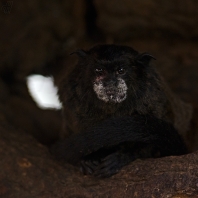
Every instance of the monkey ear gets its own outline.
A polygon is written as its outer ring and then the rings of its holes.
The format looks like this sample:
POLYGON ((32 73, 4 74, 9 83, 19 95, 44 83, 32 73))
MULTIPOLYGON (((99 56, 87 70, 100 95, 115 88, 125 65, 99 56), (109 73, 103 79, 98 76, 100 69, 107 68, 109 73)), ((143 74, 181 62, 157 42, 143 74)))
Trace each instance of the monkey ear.
POLYGON ((140 64, 146 65, 150 64, 149 63, 152 59, 156 60, 153 56, 147 53, 141 53, 143 54, 139 54, 135 59, 136 62, 140 64))
POLYGON ((87 54, 84 50, 80 49, 73 52, 69 54, 71 55, 75 54, 79 57, 84 58, 88 55, 87 54))

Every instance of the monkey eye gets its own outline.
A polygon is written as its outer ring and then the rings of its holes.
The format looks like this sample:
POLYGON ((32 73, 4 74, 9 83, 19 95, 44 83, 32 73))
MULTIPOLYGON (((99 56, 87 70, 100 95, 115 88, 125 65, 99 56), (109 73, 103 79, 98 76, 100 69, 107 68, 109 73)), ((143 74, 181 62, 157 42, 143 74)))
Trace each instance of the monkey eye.
POLYGON ((119 74, 125 74, 126 70, 123 68, 119 68, 116 73, 119 74))
POLYGON ((104 73, 104 69, 100 68, 96 68, 95 71, 97 74, 102 75, 104 73))

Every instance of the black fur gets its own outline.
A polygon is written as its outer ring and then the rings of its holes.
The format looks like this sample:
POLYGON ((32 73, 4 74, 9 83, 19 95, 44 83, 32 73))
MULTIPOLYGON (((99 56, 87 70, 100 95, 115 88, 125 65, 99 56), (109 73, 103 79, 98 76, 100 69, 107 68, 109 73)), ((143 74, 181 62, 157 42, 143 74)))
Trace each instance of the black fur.
POLYGON ((92 129, 80 134, 75 134, 64 140, 60 141, 53 146, 53 152, 55 152, 57 159, 64 160, 74 165, 82 165, 83 171, 86 173, 104 177, 109 176, 115 173, 123 166, 137 158, 154 157, 172 155, 180 155, 186 153, 186 148, 181 138, 172 125, 166 122, 149 115, 135 115, 131 117, 112 118, 101 123, 92 129), (146 153, 141 151, 146 150, 146 153), (80 160, 82 164, 79 164, 80 160))
POLYGON ((165 95, 163 86, 160 77, 149 64, 150 60, 154 58, 146 53, 141 54, 129 47, 113 45, 99 45, 87 51, 79 50, 75 52, 79 57, 79 62, 74 68, 70 75, 65 78, 61 84, 59 93, 63 106, 65 129, 63 135, 65 139, 58 142, 52 147, 52 151, 57 157, 75 165, 80 165, 82 170, 86 174, 91 174, 102 177, 108 177, 117 172, 122 167, 137 158, 148 157, 156 157, 170 155, 178 155, 186 153, 186 148, 181 138, 172 125, 171 121, 170 103, 165 95), (122 79, 127 86, 127 93, 126 97, 123 101, 111 99, 120 94, 124 89, 117 90, 118 79, 122 79), (109 100, 100 99, 93 88, 93 84, 99 81, 104 87, 105 93, 109 100), (112 94, 109 97, 108 93, 112 94))

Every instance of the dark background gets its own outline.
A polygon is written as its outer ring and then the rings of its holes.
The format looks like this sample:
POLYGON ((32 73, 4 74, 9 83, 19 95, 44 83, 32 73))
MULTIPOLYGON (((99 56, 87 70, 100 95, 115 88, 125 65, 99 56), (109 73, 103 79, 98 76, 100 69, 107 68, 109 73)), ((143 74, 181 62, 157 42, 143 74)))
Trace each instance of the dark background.
POLYGON ((157 59, 154 63, 174 91, 184 100, 192 104, 194 111, 192 124, 189 133, 192 148, 198 149, 197 124, 198 92, 197 88, 198 78, 198 0, 176 0, 172 1, 158 0, 59 0, 28 0, 14 1, 0 1, 0 160, 0 197, 19 197, 23 198, 40 197, 152 197, 166 197, 193 197, 198 196, 197 183, 198 183, 197 166, 198 158, 196 153, 182 157, 173 157, 144 161, 138 160, 127 167, 119 174, 107 180, 98 180, 81 175, 76 169, 68 165, 61 165, 52 159, 46 147, 39 142, 48 144, 57 138, 61 127, 61 112, 53 110, 40 110, 30 96, 26 84, 26 76, 33 74, 40 74, 53 76, 57 85, 65 71, 70 69, 74 60, 68 55, 74 50, 78 48, 86 49, 98 43, 112 43, 129 45, 141 52, 149 52, 157 59))

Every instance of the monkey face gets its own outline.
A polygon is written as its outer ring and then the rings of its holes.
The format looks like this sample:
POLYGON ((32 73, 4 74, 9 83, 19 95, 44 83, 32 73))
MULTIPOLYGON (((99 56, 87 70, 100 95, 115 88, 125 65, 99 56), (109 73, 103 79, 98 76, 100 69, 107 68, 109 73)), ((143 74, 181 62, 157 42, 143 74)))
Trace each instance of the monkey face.
POLYGON ((140 87, 144 87, 143 82, 144 77, 145 79, 144 70, 148 66, 150 61, 153 57, 146 53, 140 54, 134 50, 130 47, 115 45, 99 45, 92 48, 89 51, 79 50, 71 54, 77 54, 79 57, 79 64, 77 68, 82 70, 82 79, 86 81, 85 85, 89 85, 91 78, 93 89, 97 97, 97 98, 107 103, 120 103, 127 99, 127 95, 136 95, 136 93, 140 87))
POLYGON ((126 69, 123 67, 103 67, 105 66, 101 67, 100 66, 95 69, 95 74, 96 74, 95 78, 93 82, 93 87, 94 91, 99 99, 105 102, 116 103, 120 103, 126 99, 127 97, 127 90, 128 88, 126 83, 124 79, 123 78, 126 72, 126 69))

